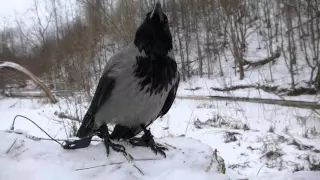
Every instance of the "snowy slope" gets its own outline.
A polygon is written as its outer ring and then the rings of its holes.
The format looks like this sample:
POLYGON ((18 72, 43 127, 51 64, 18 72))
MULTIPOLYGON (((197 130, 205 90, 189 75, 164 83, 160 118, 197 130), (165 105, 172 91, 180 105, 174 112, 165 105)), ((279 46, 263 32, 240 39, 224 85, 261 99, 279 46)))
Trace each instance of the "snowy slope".
MULTIPOLYGON (((303 101, 312 102, 320 102, 320 94, 314 95, 287 96, 270 92, 266 92, 262 90, 258 90, 254 88, 249 88, 223 92, 215 91, 209 88, 216 88, 220 88, 229 87, 237 85, 256 85, 258 82, 246 82, 246 80, 240 81, 238 79, 230 77, 215 77, 211 79, 205 78, 194 77, 185 82, 181 82, 178 91, 178 96, 217 96, 240 97, 259 98, 266 99, 289 100, 303 101), (224 81, 231 79, 233 80, 229 81, 235 84, 228 84, 230 83, 225 84, 224 81)), ((286 86, 279 85, 279 87, 284 87, 286 86)), ((273 86, 270 83, 269 86, 273 86)))
POLYGON ((0 137, 2 137, 0 144, 0 180, 16 180, 21 179, 44 180, 69 179, 85 180, 92 179, 96 180, 109 179, 180 179, 183 177, 186 179, 194 177, 205 180, 214 178, 223 180, 228 178, 217 171, 218 164, 214 158, 212 149, 207 145, 201 143, 195 140, 181 137, 161 139, 157 140, 168 147, 167 158, 153 154, 150 149, 139 147, 133 148, 126 143, 122 143, 130 154, 136 159, 129 163, 123 155, 112 151, 108 158, 106 155, 103 143, 94 143, 97 145, 92 145, 87 148, 76 150, 64 150, 58 145, 50 141, 35 141, 18 134, 0 131, 0 137))

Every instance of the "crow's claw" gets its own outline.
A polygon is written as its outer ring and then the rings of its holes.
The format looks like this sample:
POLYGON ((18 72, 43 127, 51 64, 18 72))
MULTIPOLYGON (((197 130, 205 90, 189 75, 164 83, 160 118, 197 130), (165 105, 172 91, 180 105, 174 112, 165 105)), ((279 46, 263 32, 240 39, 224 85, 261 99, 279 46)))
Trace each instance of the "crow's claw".
POLYGON ((126 157, 127 155, 127 154, 125 150, 125 147, 122 145, 116 144, 112 142, 109 138, 105 138, 104 141, 104 143, 106 147, 107 152, 107 156, 109 156, 110 150, 110 146, 114 151, 118 152, 122 152, 126 157))
POLYGON ((163 151, 169 150, 167 148, 162 145, 154 143, 155 144, 151 144, 149 145, 151 149, 155 154, 159 153, 160 154, 166 158, 166 153, 163 151))
POLYGON ((155 142, 153 138, 153 136, 150 131, 151 130, 146 129, 145 125, 142 124, 141 127, 144 132, 144 135, 140 138, 131 138, 128 142, 134 146, 139 146, 150 147, 152 151, 156 154, 158 154, 158 153, 162 155, 166 158, 166 155, 164 151, 169 149, 164 146, 155 142))
POLYGON ((133 145, 133 146, 137 146, 150 147, 152 151, 156 154, 158 154, 158 153, 162 155, 166 158, 166 155, 164 151, 168 150, 168 148, 160 144, 156 143, 155 142, 153 139, 137 138, 133 138, 129 140, 129 143, 133 145))

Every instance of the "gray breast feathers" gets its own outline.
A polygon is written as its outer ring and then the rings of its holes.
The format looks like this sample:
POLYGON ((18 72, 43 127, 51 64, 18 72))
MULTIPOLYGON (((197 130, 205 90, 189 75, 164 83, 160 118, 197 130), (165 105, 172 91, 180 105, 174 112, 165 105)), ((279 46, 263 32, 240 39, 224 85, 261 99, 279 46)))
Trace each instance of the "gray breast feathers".
POLYGON ((142 123, 144 124, 155 119, 161 110, 165 102, 169 92, 177 76, 177 69, 175 61, 171 58, 167 56, 160 56, 146 57, 144 53, 140 53, 136 48, 131 46, 132 47, 125 50, 129 54, 123 53, 115 55, 107 67, 113 68, 108 76, 115 78, 115 86, 109 98, 98 111, 95 116, 95 123, 99 126, 104 123, 108 124, 112 123, 116 123, 128 126, 137 126, 142 123))

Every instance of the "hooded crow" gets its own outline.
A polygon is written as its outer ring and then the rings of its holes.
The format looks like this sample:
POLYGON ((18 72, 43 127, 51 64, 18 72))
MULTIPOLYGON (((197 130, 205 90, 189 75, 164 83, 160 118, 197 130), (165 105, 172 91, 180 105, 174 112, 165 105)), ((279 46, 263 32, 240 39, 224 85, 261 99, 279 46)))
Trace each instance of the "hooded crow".
POLYGON ((103 139, 109 156, 110 146, 114 151, 126 153, 123 146, 111 141, 115 139, 124 139, 136 146, 141 146, 150 147, 155 153, 159 153, 165 156, 165 147, 155 142, 150 132, 151 131, 146 128, 158 118, 166 114, 171 107, 175 98, 180 78, 176 63, 174 59, 172 37, 169 29, 167 16, 165 15, 159 2, 157 2, 152 11, 147 13, 146 17, 136 32, 134 42, 130 44, 116 54, 108 61, 102 76, 100 79, 91 103, 76 134, 81 139, 70 142, 68 141, 64 146, 65 149, 75 149, 87 147, 91 143, 92 136, 96 135, 103 139), (112 134, 109 134, 107 124, 116 124, 112 134), (141 138, 133 138, 142 131, 145 133, 141 138))

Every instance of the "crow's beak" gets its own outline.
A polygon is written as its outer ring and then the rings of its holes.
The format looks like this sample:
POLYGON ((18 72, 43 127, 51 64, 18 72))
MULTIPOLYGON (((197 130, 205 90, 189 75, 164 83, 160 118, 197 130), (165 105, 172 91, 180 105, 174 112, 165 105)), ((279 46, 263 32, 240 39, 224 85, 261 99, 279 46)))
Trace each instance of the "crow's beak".
POLYGON ((150 16, 150 18, 153 18, 153 16, 158 15, 161 22, 165 21, 164 20, 163 12, 162 9, 161 4, 158 0, 157 3, 156 3, 152 12, 150 16))

